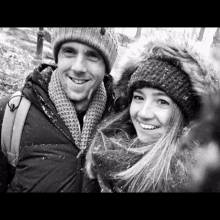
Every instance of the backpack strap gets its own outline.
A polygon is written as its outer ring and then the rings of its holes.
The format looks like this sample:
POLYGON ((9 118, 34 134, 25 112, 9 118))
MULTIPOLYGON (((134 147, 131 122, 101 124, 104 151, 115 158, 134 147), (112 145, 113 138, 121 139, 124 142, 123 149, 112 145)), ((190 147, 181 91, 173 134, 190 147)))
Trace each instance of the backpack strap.
POLYGON ((2 127, 1 142, 2 151, 7 158, 8 162, 13 166, 15 167, 17 163, 19 155, 19 148, 20 144, 21 136, 26 118, 28 112, 31 104, 31 102, 22 95, 21 91, 16 91, 11 97, 6 107, 3 119, 2 127))

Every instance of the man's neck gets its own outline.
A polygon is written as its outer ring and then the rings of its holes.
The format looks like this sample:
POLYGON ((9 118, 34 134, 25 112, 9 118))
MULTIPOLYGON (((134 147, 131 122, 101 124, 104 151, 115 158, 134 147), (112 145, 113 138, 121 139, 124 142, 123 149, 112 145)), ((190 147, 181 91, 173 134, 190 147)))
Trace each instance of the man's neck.
POLYGON ((88 109, 89 104, 89 100, 87 101, 88 100, 81 102, 75 102, 73 103, 76 111, 77 113, 84 112, 88 109))
POLYGON ((83 124, 83 119, 85 115, 89 105, 89 102, 74 102, 74 106, 76 111, 77 117, 80 125, 80 129, 82 132, 83 124))

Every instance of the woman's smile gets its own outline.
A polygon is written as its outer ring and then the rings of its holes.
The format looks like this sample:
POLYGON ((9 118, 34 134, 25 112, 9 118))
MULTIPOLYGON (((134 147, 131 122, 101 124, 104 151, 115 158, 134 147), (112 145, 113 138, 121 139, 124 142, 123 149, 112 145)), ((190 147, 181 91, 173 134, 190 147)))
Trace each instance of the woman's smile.
POLYGON ((143 129, 148 130, 153 130, 159 128, 159 126, 149 125, 141 123, 140 124, 140 125, 143 129))

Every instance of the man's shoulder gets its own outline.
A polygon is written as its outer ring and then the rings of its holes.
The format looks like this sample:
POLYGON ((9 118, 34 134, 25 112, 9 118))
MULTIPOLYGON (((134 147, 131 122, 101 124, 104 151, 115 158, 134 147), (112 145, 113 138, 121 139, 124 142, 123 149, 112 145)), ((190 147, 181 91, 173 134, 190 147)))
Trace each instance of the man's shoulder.
POLYGON ((52 71, 56 69, 57 67, 58 66, 54 63, 53 62, 49 63, 48 62, 46 63, 41 63, 36 69, 40 72, 45 71, 47 69, 51 69, 52 71))
POLYGON ((41 64, 37 67, 35 68, 33 72, 36 73, 36 72, 40 74, 44 79, 46 82, 48 79, 48 77, 49 79, 52 73, 57 67, 58 66, 54 63, 43 63, 41 64))
POLYGON ((27 77, 25 81, 25 84, 30 83, 30 82, 36 84, 37 84, 43 88, 47 90, 48 83, 50 82, 51 76, 53 72, 57 67, 57 65, 53 63, 47 64, 49 63, 43 63, 34 68, 34 69, 27 77))

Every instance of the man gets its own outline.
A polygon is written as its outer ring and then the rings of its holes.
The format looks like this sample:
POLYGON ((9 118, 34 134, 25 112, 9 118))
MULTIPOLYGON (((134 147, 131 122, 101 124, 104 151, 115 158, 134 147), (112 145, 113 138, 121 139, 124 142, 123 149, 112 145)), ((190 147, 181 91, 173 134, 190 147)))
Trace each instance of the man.
MULTIPOLYGON (((0 166, 0 184, 2 188, 8 192, 81 192, 82 182, 82 172, 84 164, 84 153, 89 146, 92 134, 95 130, 97 125, 110 110, 110 107, 114 97, 112 85, 112 78, 109 74, 117 57, 118 47, 117 39, 113 29, 109 28, 80 28, 54 28, 52 39, 52 46, 54 58, 56 65, 52 65, 42 64, 37 68, 27 77, 26 82, 22 90, 22 94, 31 102, 31 106, 26 118, 21 138, 18 161, 16 167, 14 167, 5 163, 6 160, 1 151, 0 157, 1 161, 0 166)), ((7 101, 3 100, 0 107, 0 115, 2 119, 7 101)))

